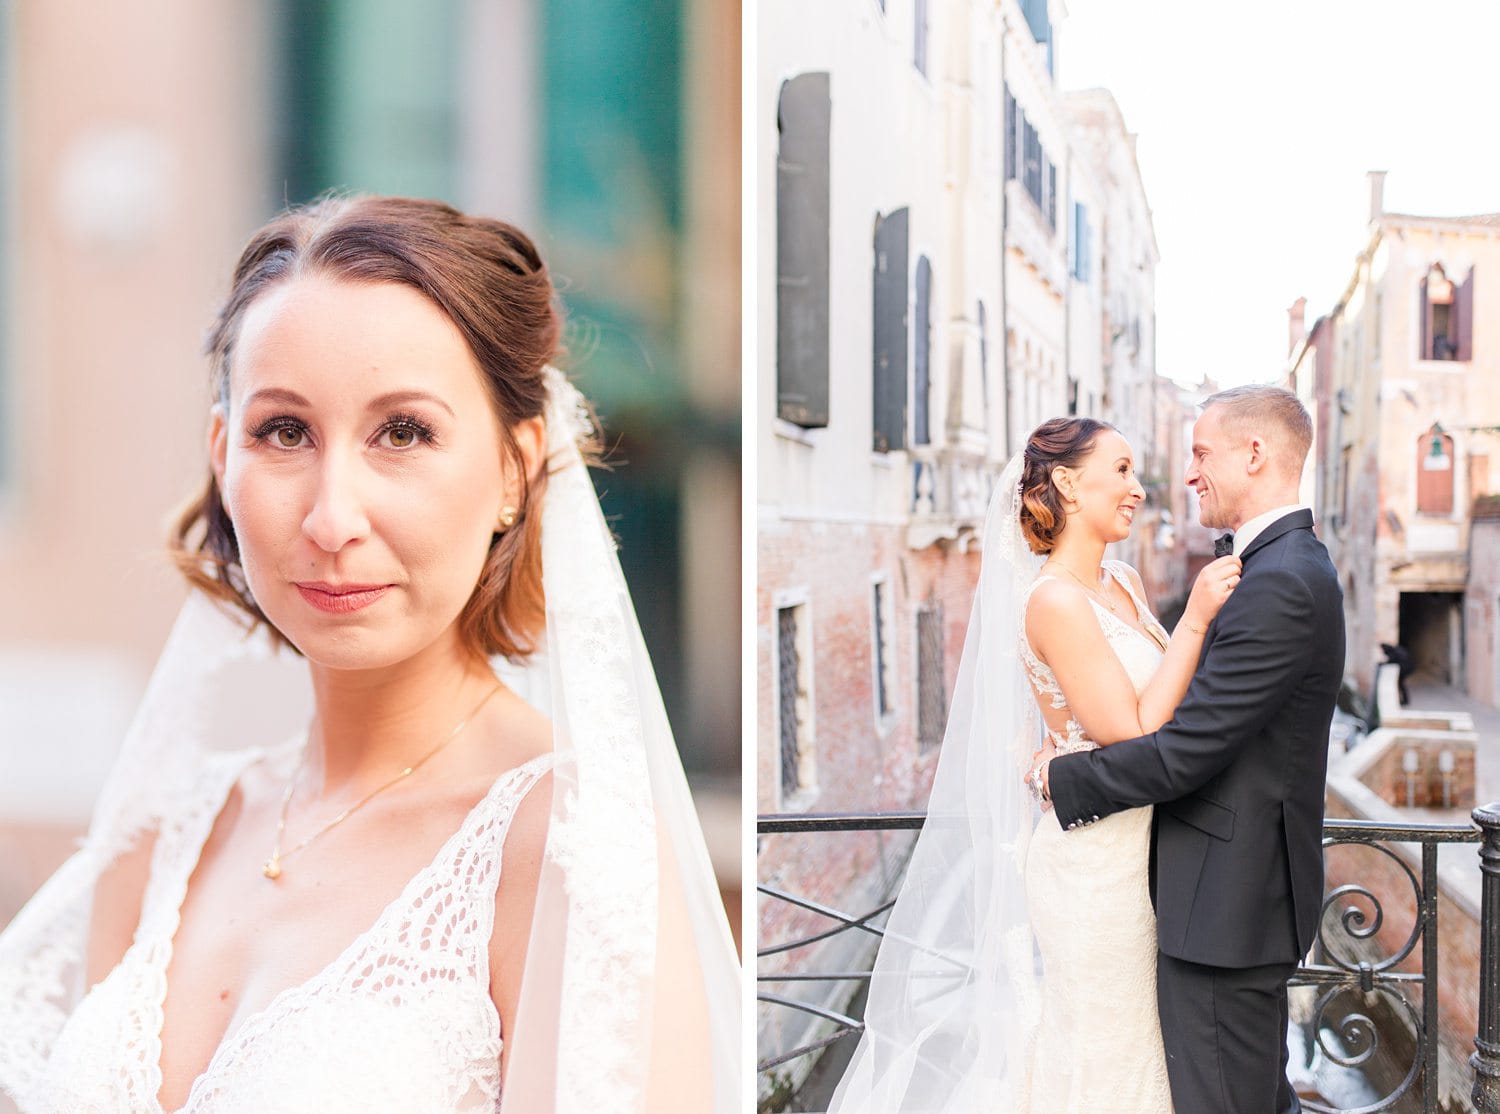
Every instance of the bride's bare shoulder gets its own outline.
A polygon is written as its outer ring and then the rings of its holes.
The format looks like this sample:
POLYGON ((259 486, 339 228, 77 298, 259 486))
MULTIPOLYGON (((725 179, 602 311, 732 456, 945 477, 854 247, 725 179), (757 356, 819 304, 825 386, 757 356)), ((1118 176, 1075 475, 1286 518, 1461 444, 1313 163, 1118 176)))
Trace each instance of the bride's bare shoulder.
POLYGON ((1039 633, 1056 629, 1059 624, 1069 624, 1093 619, 1087 597, 1081 588, 1059 578, 1047 577, 1037 582, 1032 589, 1027 603, 1026 620, 1028 634, 1039 633))

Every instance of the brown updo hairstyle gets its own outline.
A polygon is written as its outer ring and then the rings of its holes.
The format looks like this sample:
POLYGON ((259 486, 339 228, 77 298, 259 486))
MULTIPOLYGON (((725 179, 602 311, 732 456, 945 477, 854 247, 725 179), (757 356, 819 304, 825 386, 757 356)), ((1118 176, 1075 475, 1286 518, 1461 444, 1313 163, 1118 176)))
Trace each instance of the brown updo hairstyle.
POLYGON ((1066 523, 1066 513, 1062 496, 1052 481, 1052 471, 1059 466, 1076 467, 1093 449, 1100 432, 1116 428, 1105 422, 1086 417, 1053 418, 1039 425, 1029 437, 1024 450, 1020 485, 1021 489, 1020 528, 1031 550, 1039 555, 1051 553, 1066 523))
MULTIPOLYGON (((487 560, 458 624, 463 644, 475 654, 521 658, 532 651, 545 622, 540 543, 540 501, 546 486, 545 468, 532 480, 510 427, 542 413, 547 398, 546 367, 559 353, 563 317, 549 274, 532 241, 517 228, 498 220, 466 215, 441 202, 395 197, 328 197, 281 213, 254 234, 234 269, 232 286, 207 339, 215 400, 228 411, 235 346, 246 310, 266 291, 302 275, 320 275, 354 283, 396 283, 415 289, 436 304, 459 329, 475 359, 499 423, 503 447, 523 484, 516 524, 493 538, 487 560)), ((170 554, 191 585, 242 610, 251 628, 264 623, 278 642, 289 644, 256 604, 245 580, 235 533, 212 471, 205 487, 182 511, 170 534, 170 554)))

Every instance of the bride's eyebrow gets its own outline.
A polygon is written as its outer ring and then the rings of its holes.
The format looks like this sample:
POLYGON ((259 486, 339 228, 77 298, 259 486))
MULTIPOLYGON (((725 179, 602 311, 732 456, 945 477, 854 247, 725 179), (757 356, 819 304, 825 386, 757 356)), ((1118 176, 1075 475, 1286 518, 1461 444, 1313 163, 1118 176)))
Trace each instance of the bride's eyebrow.
POLYGON ((456 413, 450 405, 441 398, 429 392, 414 389, 387 392, 371 400, 366 410, 384 409, 390 406, 419 401, 429 402, 443 409, 451 416, 456 417, 456 413))
POLYGON ((288 405, 305 407, 310 406, 308 400, 296 392, 283 388, 268 387, 259 389, 251 393, 243 402, 246 407, 259 401, 276 402, 288 405))

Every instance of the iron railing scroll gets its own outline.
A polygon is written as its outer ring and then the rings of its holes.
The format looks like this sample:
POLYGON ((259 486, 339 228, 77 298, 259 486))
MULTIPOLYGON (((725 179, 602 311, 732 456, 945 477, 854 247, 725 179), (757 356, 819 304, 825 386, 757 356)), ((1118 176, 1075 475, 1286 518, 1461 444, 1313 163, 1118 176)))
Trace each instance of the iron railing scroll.
MULTIPOLYGON (((1315 1003, 1303 1025, 1310 1067, 1315 1048, 1327 1063, 1360 1071, 1375 1058, 1382 1045, 1382 1024, 1401 1027, 1383 1058, 1387 1076, 1405 1073, 1378 1098, 1363 1097, 1355 1107, 1335 1107, 1304 1100, 1308 1114, 1365 1114, 1409 1109, 1436 1114, 1439 1100, 1438 849, 1443 844, 1478 844, 1482 875, 1479 1017, 1471 1064, 1474 1074, 1472 1101, 1478 1114, 1500 1114, 1500 803, 1473 811, 1474 826, 1459 824, 1394 825, 1370 821, 1330 820, 1324 824, 1323 848, 1348 847, 1385 858, 1386 876, 1406 879, 1412 888, 1415 914, 1410 932, 1393 948, 1389 929, 1382 944, 1379 934, 1389 919, 1373 886, 1356 883, 1336 886, 1326 895, 1315 948, 1291 979, 1291 986, 1313 988, 1315 1003), (1391 844, 1414 845, 1420 853, 1409 857, 1392 850, 1391 844), (1413 1044, 1409 1066, 1404 1053, 1406 1040, 1413 1044), (1392 1062, 1399 1046, 1401 1063, 1392 1062)), ((764 1082, 786 1072, 786 1066, 860 1033, 862 1022, 831 1003, 827 992, 816 1002, 797 997, 798 988, 869 982, 869 970, 803 970, 759 972, 759 1002, 821 1019, 820 1031, 794 1048, 776 1050, 757 1065, 764 1082)), ((764 883, 758 893, 818 915, 828 925, 793 939, 767 942, 756 954, 762 960, 850 933, 879 937, 891 900, 862 913, 848 913, 764 883)), ((925 820, 922 812, 766 815, 758 817, 759 836, 918 830, 925 820)))

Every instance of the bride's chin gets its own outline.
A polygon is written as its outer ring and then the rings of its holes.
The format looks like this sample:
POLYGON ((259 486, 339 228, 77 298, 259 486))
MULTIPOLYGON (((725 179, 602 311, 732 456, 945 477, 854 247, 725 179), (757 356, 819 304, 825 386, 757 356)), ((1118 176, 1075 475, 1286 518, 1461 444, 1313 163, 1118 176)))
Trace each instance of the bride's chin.
POLYGON ((285 626, 279 628, 290 643, 310 665, 330 670, 356 672, 389 667, 411 656, 410 647, 389 645, 389 640, 378 637, 371 631, 354 628, 314 630, 304 628, 292 629, 285 626))

